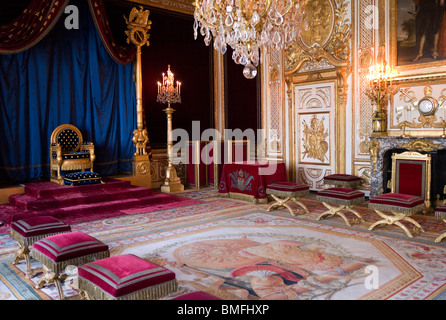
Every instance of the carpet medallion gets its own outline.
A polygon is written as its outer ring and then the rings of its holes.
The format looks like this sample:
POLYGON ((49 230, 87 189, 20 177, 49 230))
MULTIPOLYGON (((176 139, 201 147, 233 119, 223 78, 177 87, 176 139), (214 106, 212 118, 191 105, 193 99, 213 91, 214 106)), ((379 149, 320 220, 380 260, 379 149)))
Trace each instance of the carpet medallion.
MULTIPOLYGON (((378 232, 370 232, 364 226, 345 227, 340 219, 325 219, 317 222, 314 218, 320 209, 317 203, 306 202, 312 212, 308 215, 293 217, 285 210, 266 212, 267 206, 257 205, 237 200, 214 197, 203 197, 190 193, 191 197, 198 197, 204 202, 194 205, 73 224, 72 230, 86 232, 108 244, 112 255, 131 253, 173 270, 179 283, 179 290, 163 299, 168 300, 181 294, 201 290, 226 300, 416 300, 445 299, 446 287, 446 247, 431 240, 436 232, 429 231, 423 239, 417 236, 412 239, 402 236, 400 231, 384 228, 378 232)), ((34 286, 41 274, 29 280, 25 278, 25 262, 12 266, 12 252, 18 247, 5 234, 0 241, 0 288, 0 299, 21 300, 49 300, 57 298, 57 291, 53 285, 46 286, 43 290, 35 290, 34 286)), ((76 268, 72 268, 63 291, 68 298, 77 295, 76 268)), ((42 267, 38 261, 32 260, 33 268, 42 267)), ((428 230, 431 222, 427 219, 422 225, 428 230)), ((363 209, 365 216, 374 214, 363 209)))
POLYGON ((406 244, 401 240, 389 244, 376 237, 365 237, 357 233, 327 226, 324 228, 290 219, 274 217, 267 219, 265 214, 252 213, 245 216, 212 222, 196 230, 178 232, 169 236, 170 231, 161 235, 163 240, 155 239, 131 248, 126 248, 119 253, 133 253, 174 270, 183 292, 198 290, 202 290, 225 299, 271 300, 276 299, 375 299, 429 299, 433 289, 445 285, 445 277, 441 274, 446 270, 446 265, 440 261, 446 257, 443 247, 437 251, 434 247, 406 244), (418 255, 424 251, 429 257, 426 261, 418 255), (423 262, 419 268, 414 265, 423 262))

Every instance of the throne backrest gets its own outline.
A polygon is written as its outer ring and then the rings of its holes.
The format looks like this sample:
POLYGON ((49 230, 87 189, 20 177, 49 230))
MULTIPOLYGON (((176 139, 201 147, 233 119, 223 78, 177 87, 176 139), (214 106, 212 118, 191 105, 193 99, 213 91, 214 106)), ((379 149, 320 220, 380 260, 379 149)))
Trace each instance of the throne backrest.
POLYGON ((56 143, 61 146, 62 152, 75 152, 79 150, 83 140, 81 132, 74 126, 69 124, 65 124, 56 128, 53 132, 51 138, 51 145, 56 143))
POLYGON ((416 152, 404 152, 402 153, 394 153, 392 156, 392 192, 401 193, 411 195, 418 196, 426 200, 429 200, 431 178, 431 154, 423 154, 416 152))

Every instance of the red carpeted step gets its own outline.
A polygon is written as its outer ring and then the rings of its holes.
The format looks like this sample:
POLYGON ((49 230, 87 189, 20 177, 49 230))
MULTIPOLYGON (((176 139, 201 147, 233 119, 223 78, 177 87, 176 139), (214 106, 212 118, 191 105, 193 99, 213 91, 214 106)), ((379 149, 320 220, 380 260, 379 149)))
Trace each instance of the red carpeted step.
POLYGON ((25 185, 24 192, 27 195, 32 196, 38 198, 52 197, 75 193, 88 193, 93 191, 106 190, 116 188, 127 188, 132 187, 130 181, 121 180, 108 178, 103 178, 103 184, 97 184, 85 185, 73 187, 65 185, 59 185, 54 183, 48 182, 39 182, 29 183, 25 185))
POLYGON ((57 194, 53 196, 40 197, 36 198, 27 194, 19 195, 14 195, 10 197, 10 204, 25 210, 47 210, 56 207, 62 208, 76 205, 96 203, 100 203, 115 200, 119 200, 129 198, 136 198, 148 196, 152 194, 151 188, 138 187, 131 186, 127 188, 119 188, 93 189, 86 193, 85 190, 77 190, 77 192, 73 192, 62 194, 57 194))

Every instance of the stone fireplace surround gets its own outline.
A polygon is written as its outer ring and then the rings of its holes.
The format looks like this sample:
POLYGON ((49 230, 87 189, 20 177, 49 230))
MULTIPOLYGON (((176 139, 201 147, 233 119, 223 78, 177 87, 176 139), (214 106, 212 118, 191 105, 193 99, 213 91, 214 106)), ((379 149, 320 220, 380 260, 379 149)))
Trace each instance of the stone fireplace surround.
POLYGON ((404 137, 385 136, 381 137, 370 137, 371 141, 371 149, 370 147, 372 170, 370 184, 370 198, 380 195, 391 191, 387 189, 387 182, 390 178, 391 172, 391 157, 392 153, 397 152, 414 151, 422 153, 429 153, 433 154, 432 163, 431 199, 433 207, 438 194, 442 200, 444 197, 443 188, 446 183, 446 138, 440 137, 404 137))

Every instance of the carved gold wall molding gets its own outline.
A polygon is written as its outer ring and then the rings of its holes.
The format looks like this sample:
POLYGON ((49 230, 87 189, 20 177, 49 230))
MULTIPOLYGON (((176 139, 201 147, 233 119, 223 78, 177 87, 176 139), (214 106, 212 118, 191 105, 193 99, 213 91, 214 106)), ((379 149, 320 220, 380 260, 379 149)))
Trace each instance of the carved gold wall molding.
POLYGON ((284 62, 285 74, 288 75, 298 71, 305 63, 310 62, 316 63, 325 60, 335 67, 348 65, 350 54, 351 28, 350 20, 347 16, 349 1, 345 0, 308 0, 306 6, 306 11, 301 26, 301 33, 296 42, 284 51, 285 60, 284 62))

